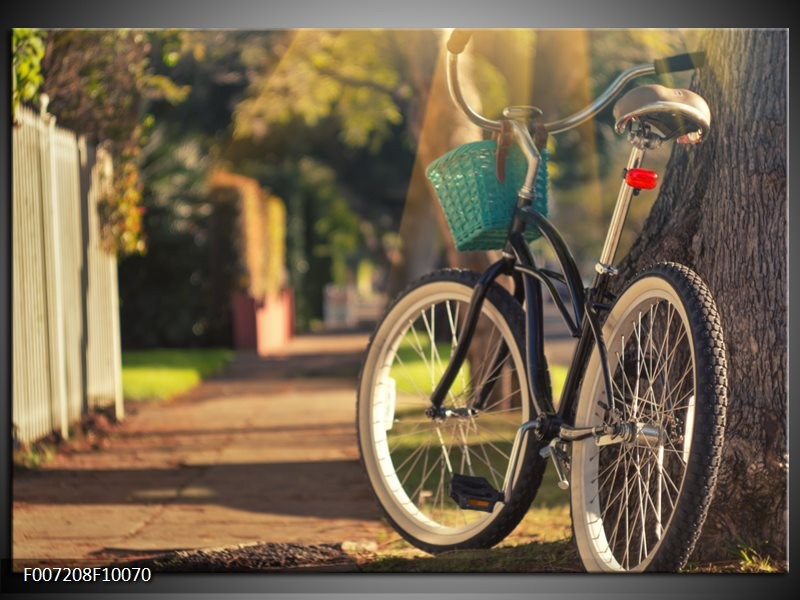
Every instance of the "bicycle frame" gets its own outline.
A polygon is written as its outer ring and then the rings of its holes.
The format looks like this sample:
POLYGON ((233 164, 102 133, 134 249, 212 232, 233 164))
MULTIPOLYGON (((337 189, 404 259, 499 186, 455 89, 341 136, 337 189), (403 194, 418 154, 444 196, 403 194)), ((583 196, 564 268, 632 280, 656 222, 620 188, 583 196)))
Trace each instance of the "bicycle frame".
MULTIPOLYGON (((558 231, 546 217, 533 208, 536 175, 540 164, 540 153, 530 133, 536 131, 536 138, 569 130, 595 116, 615 99, 630 81, 642 76, 691 69, 704 60, 702 53, 680 55, 632 67, 621 73, 601 95, 583 109, 569 116, 547 123, 540 122, 541 110, 528 106, 514 106, 503 109, 504 120, 488 119, 472 109, 463 96, 458 75, 458 58, 469 38, 469 33, 454 33, 448 42, 447 79, 451 98, 471 122, 486 130, 504 133, 508 125, 529 166, 519 193, 502 258, 484 272, 474 290, 461 335, 444 374, 430 397, 431 405, 425 412, 430 419, 444 419, 452 412, 443 408, 444 401, 467 355, 486 294, 500 274, 512 276, 514 281, 514 297, 525 306, 525 331, 527 390, 535 416, 518 428, 505 479, 505 495, 510 493, 523 439, 530 431, 540 445, 540 455, 552 457, 562 489, 569 485, 563 470, 570 462, 564 450, 565 443, 619 434, 617 425, 604 423, 593 427, 575 427, 573 411, 593 348, 598 350, 606 397, 614 398, 600 313, 611 308, 606 302, 609 279, 618 273, 612 265, 632 196, 639 191, 626 181, 626 172, 640 168, 646 149, 663 142, 647 125, 632 123, 628 129, 629 140, 633 145, 604 244, 591 286, 585 290, 572 254, 558 231), (571 334, 577 341, 557 408, 553 401, 544 351, 542 284, 546 287, 571 334), (552 247, 560 266, 560 272, 538 268, 522 234, 531 227, 552 247), (570 307, 566 306, 555 286, 560 283, 567 287, 570 307)), ((488 382, 465 412, 474 416, 483 408, 508 354, 508 348, 501 343, 491 358, 488 382)))
MULTIPOLYGON (((411 543, 430 553, 461 548, 491 547, 520 522, 543 480, 544 461, 551 458, 560 489, 570 491, 571 517, 579 554, 588 571, 680 570, 698 536, 717 476, 726 402, 724 345, 717 308, 702 280, 686 266, 659 263, 631 280, 618 298, 609 293, 618 271, 612 266, 633 195, 657 185, 657 174, 641 167, 646 151, 674 138, 677 143, 698 143, 709 130, 711 116, 706 102, 694 92, 651 85, 629 93, 614 107, 615 129, 633 144, 591 285, 585 286, 572 253, 556 227, 537 209, 536 182, 543 166, 540 154, 550 133, 565 131, 599 113, 634 77, 691 69, 702 64, 703 53, 685 53, 626 70, 593 103, 569 116, 547 123, 538 107, 507 106, 499 120, 490 120, 472 109, 461 94, 456 66, 470 33, 456 30, 448 41, 448 82, 454 102, 474 124, 499 134, 495 158, 501 168, 511 136, 528 163, 523 182, 509 200, 503 219, 504 244, 485 244, 503 254, 481 274, 442 272, 421 279, 389 309, 369 347, 359 385, 357 416, 361 457, 378 500, 394 527, 411 543), (560 398, 553 397, 545 351, 543 288, 547 290, 575 343, 560 398), (525 234, 537 234, 552 251, 555 267, 538 266, 525 234), (429 372, 424 378, 408 370, 400 350, 419 355, 429 372), (501 275, 512 279, 515 305, 505 290, 492 289, 501 275), (397 384, 395 365, 404 370, 415 390, 397 384), (430 352, 419 342, 417 318, 424 321, 430 352), (461 372, 474 343, 482 356, 461 372), (473 519, 453 508, 490 513, 473 519), (445 359, 445 373, 435 382, 445 359)), ((487 204, 498 197, 478 190, 470 200, 487 204)), ((491 170, 479 165, 475 176, 492 178, 491 170)), ((442 197, 449 223, 454 225, 446 193, 442 197)))
MULTIPOLYGON (((540 154, 530 134, 530 120, 542 113, 533 107, 509 107, 503 111, 512 132, 528 163, 525 179, 520 191, 502 259, 490 266, 481 277, 473 293, 462 333, 447 367, 431 396, 431 405, 426 412, 430 418, 445 418, 443 402, 466 357, 487 291, 500 274, 513 276, 515 284, 514 297, 526 306, 526 364, 528 392, 537 417, 520 427, 512 454, 516 457, 521 434, 532 429, 537 439, 545 443, 557 438, 567 441, 575 441, 603 433, 590 428, 576 429, 571 421, 575 402, 592 349, 596 345, 600 354, 607 397, 612 397, 611 383, 598 311, 611 308, 603 303, 609 280, 617 271, 611 267, 634 189, 623 179, 613 215, 591 287, 585 290, 572 254, 558 231, 546 217, 532 208, 535 191, 534 183, 540 163, 540 154), (571 335, 578 339, 557 408, 553 402, 544 350, 542 283, 547 288, 571 335), (538 268, 523 235, 528 227, 534 228, 554 250, 561 268, 561 273, 538 268), (556 283, 565 284, 570 298, 572 315, 557 292, 556 283)), ((642 64, 626 70, 589 106, 568 117, 539 126, 549 134, 566 131, 593 117, 609 104, 631 80, 657 72, 653 64, 642 64)), ((457 49, 450 49, 447 65, 448 90, 455 103, 470 120, 483 129, 500 132, 503 122, 485 118, 470 107, 462 94, 458 76, 458 56, 466 42, 457 49)), ((640 166, 650 140, 647 132, 631 133, 632 150, 627 165, 628 170, 640 166)), ((501 346, 495 353, 491 375, 498 373, 509 350, 501 346)), ((470 410, 477 411, 482 408, 492 388, 482 389, 470 410)))
MULTIPOLYGON (((518 197, 517 207, 509 231, 508 240, 501 259, 490 266, 483 274, 473 293, 461 336, 443 376, 431 396, 430 417, 444 416, 443 401, 466 357, 487 291, 500 274, 513 276, 515 284, 514 296, 521 303, 526 303, 526 371, 531 401, 537 417, 521 427, 520 431, 533 430, 538 440, 546 443, 557 437, 567 441, 574 441, 598 434, 592 429, 575 429, 572 417, 574 405, 592 349, 596 345, 601 355, 604 380, 607 393, 611 398, 611 383, 598 311, 611 308, 602 301, 605 297, 609 280, 616 272, 611 266, 634 189, 623 179, 615 208, 592 285, 585 291, 575 261, 567 245, 554 225, 543 215, 532 208, 534 179, 539 162, 539 155, 526 129, 518 127, 516 133, 533 164, 518 197), (553 402, 544 352, 543 310, 542 289, 544 283, 572 336, 579 339, 572 358, 557 409, 553 402), (560 273, 538 268, 522 233, 529 227, 534 228, 554 251, 561 268, 560 273), (572 307, 566 307, 557 290, 556 283, 566 285, 572 307)), ((628 169, 639 167, 645 154, 643 141, 634 145, 627 165, 628 169)), ((492 374, 500 369, 508 350, 500 346, 492 359, 492 374)), ((480 410, 491 389, 482 389, 472 410, 480 410)))

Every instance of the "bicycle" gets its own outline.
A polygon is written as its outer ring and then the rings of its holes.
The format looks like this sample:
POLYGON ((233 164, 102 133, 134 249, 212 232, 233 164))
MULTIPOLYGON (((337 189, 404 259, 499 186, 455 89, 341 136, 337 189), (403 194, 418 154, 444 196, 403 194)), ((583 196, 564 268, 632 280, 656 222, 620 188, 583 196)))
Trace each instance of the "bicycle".
POLYGON ((639 76, 694 69, 704 63, 703 52, 683 54, 627 69, 590 105, 567 117, 545 124, 537 107, 509 106, 498 121, 481 116, 466 103, 459 86, 458 59, 471 34, 456 29, 448 41, 447 79, 451 98, 473 123, 498 134, 497 140, 464 145, 434 162, 428 170, 459 249, 502 249, 502 257, 482 274, 446 268, 419 279, 396 298, 372 334, 358 380, 357 421, 360 456, 374 493, 386 517, 407 541, 428 552, 491 547, 506 537, 524 517, 541 484, 548 456, 562 489, 569 488, 573 533, 579 556, 588 571, 674 571, 684 567, 698 537, 713 493, 723 444, 727 400, 725 348, 718 310, 704 281, 686 266, 664 262, 639 272, 617 296, 609 293, 609 282, 619 274, 612 264, 632 196, 655 186, 657 175, 641 167, 646 150, 669 140, 692 144, 704 140, 711 126, 708 104, 696 93, 651 84, 632 88, 614 105, 615 129, 633 144, 605 242, 589 288, 584 289, 573 255, 557 230, 546 217, 546 139, 593 118, 639 76), (578 339, 558 404, 554 402, 544 351, 542 285, 547 289, 572 336, 578 339), (537 267, 528 242, 541 236, 554 250, 561 271, 537 267), (487 206, 501 217, 493 225, 481 220, 487 206), (501 274, 513 279, 513 292, 496 282, 501 274))

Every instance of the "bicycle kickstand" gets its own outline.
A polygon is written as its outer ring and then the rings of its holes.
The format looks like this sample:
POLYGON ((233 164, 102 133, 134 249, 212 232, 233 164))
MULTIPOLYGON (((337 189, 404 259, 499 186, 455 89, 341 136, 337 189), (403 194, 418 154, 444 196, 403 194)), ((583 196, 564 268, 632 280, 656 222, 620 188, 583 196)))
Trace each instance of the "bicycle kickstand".
POLYGON ((539 453, 544 458, 551 457, 559 481, 557 485, 560 489, 565 490, 569 488, 569 482, 565 474, 569 469, 569 458, 566 452, 561 446, 564 443, 558 438, 553 438, 548 445, 542 448, 539 453))

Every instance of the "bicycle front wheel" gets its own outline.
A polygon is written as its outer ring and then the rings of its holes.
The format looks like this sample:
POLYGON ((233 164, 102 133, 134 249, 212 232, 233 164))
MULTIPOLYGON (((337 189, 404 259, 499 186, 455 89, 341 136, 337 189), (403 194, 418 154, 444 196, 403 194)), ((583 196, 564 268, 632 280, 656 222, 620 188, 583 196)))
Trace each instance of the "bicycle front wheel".
POLYGON ((522 519, 538 488, 545 464, 530 441, 523 447, 508 502, 497 502, 491 512, 463 510, 448 495, 453 474, 482 477, 496 489, 502 491, 515 434, 520 425, 531 418, 521 332, 525 330, 522 308, 505 289, 495 283, 487 294, 468 356, 442 406, 451 412, 450 416, 435 420, 426 415, 431 393, 441 377, 460 338, 477 275, 469 271, 443 270, 421 279, 395 301, 376 330, 368 348, 359 383, 357 415, 361 457, 374 492, 386 516, 406 540, 431 554, 453 549, 490 547, 505 537, 522 519))
POLYGON ((688 268, 674 264, 662 264, 640 274, 620 296, 611 309, 603 328, 614 395, 607 398, 597 351, 592 354, 576 409, 575 426, 616 425, 618 434, 573 443, 571 499, 575 540, 582 560, 588 571, 676 571, 684 566, 699 535, 713 492, 721 455, 727 402, 725 350, 717 308, 705 283, 688 268))

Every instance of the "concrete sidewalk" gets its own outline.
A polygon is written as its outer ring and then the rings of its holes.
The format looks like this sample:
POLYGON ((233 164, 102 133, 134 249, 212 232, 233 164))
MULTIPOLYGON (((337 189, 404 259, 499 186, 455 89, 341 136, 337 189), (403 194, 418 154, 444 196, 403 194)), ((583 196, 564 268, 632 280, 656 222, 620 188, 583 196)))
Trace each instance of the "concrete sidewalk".
MULTIPOLYGON (((124 422, 116 426, 100 451, 73 445, 39 470, 18 472, 13 476, 13 555, 15 559, 120 561, 176 549, 208 548, 263 541, 316 544, 350 541, 360 544, 397 540, 399 535, 382 522, 358 460, 355 426, 355 390, 358 371, 368 335, 351 333, 300 336, 294 339, 284 355, 264 361, 253 354, 238 354, 223 376, 205 382, 181 398, 171 402, 139 405, 124 422)), ((574 340, 562 335, 552 308, 545 317, 549 361, 565 364, 574 340)))
POLYGON ((212 547, 259 541, 309 543, 374 541, 381 531, 386 532, 358 461, 355 431, 355 381, 367 334, 297 337, 284 357, 268 360, 245 354, 238 355, 223 376, 206 382, 182 398, 168 403, 144 405, 116 428, 101 451, 76 449, 60 455, 39 470, 16 473, 13 480, 13 554, 15 559, 76 559, 119 560, 170 549, 212 547))

